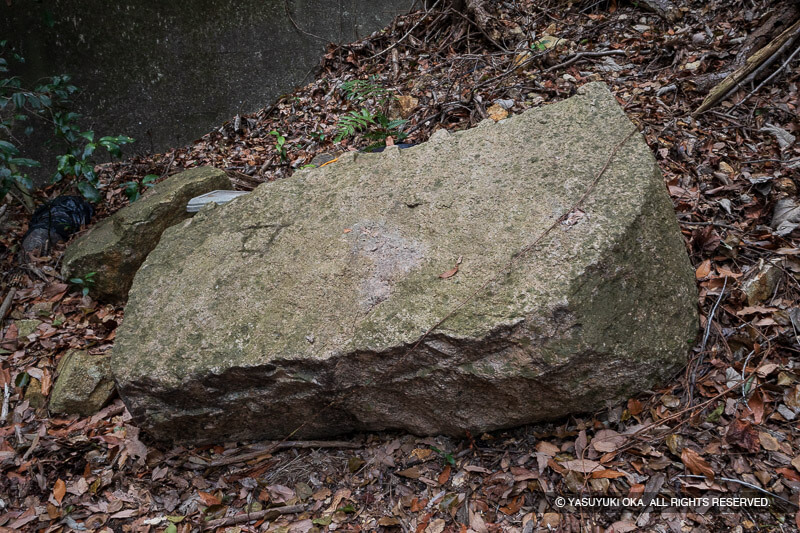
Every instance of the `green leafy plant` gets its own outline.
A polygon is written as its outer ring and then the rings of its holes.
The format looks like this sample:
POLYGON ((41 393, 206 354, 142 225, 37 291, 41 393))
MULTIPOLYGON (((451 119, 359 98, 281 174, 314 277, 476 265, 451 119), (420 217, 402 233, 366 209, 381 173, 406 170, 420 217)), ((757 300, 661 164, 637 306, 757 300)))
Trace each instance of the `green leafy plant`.
POLYGON ((94 285, 96 272, 89 272, 83 278, 75 277, 77 278, 72 278, 68 281, 73 284, 81 287, 82 296, 86 296, 94 285))
POLYGON ((282 135, 276 130, 273 130, 268 133, 276 137, 275 148, 279 155, 281 162, 285 162, 288 161, 288 155, 286 143, 286 138, 282 135))
POLYGON ((442 456, 446 463, 452 466, 456 466, 456 462, 454 457, 451 453, 443 451, 435 447, 431 446, 431 450, 438 454, 442 456))
POLYGON ((121 156, 121 146, 133 142, 132 138, 123 135, 102 137, 95 141, 95 131, 84 131, 76 124, 81 115, 69 110, 72 95, 79 90, 70 84, 70 76, 61 75, 48 78, 31 89, 23 87, 21 77, 10 75, 8 55, 17 63, 24 63, 24 58, 9 49, 5 40, 0 42, 0 199, 11 190, 26 196, 34 185, 28 175, 23 172, 22 168, 40 166, 40 162, 20 156, 19 143, 12 133, 14 126, 25 124, 24 133, 29 136, 36 128, 35 124, 44 124, 52 128, 55 139, 63 144, 66 153, 57 157, 57 166, 53 178, 54 183, 66 179, 73 180, 83 196, 92 201, 100 200, 98 179, 94 171, 93 153, 100 147, 116 158, 121 156))
POLYGON ((124 192, 128 198, 131 204, 141 197, 142 187, 145 190, 154 186, 159 177, 153 174, 147 174, 140 182, 134 181, 129 181, 124 183, 124 192))
POLYGON ((380 102, 385 103, 393 98, 392 92, 381 86, 377 80, 377 76, 372 76, 367 80, 352 80, 344 82, 339 87, 343 92, 346 99, 357 103, 361 103, 373 97, 380 102))
POLYGON ((336 144, 346 138, 363 131, 365 138, 380 142, 373 143, 368 149, 385 145, 385 139, 390 136, 401 141, 408 136, 399 129, 408 122, 402 119, 391 119, 385 114, 385 110, 396 98, 393 93, 379 84, 374 76, 367 80, 352 80, 342 83, 340 87, 346 99, 362 107, 358 110, 352 110, 343 115, 339 120, 336 127, 336 134, 333 140, 336 144))

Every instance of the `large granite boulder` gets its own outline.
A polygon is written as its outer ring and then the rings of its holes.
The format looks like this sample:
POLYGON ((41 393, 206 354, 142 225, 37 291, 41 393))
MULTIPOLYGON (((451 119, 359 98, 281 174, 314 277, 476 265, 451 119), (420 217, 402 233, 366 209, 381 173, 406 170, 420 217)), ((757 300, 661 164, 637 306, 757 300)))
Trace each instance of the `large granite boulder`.
POLYGON ((89 286, 92 295, 99 299, 114 302, 124 302, 136 271, 158 242, 165 229, 191 216, 186 211, 186 204, 192 198, 214 190, 228 190, 232 188, 229 178, 223 171, 210 167, 200 167, 176 174, 155 185, 145 196, 95 225, 91 230, 69 245, 63 256, 62 273, 66 278, 86 279, 87 275, 94 272, 93 281, 89 286))
POLYGON ((427 143, 406 150, 390 149, 381 154, 347 154, 336 164, 296 173, 292 179, 263 185, 236 203, 205 210, 192 219, 167 230, 136 276, 112 355, 112 370, 122 397, 138 424, 160 440, 200 442, 287 436, 318 437, 351 431, 396 428, 422 434, 477 432, 596 410, 656 385, 682 365, 698 330, 695 280, 664 184, 650 150, 638 133, 623 145, 584 204, 516 263, 512 270, 479 290, 574 204, 605 165, 615 146, 634 128, 604 84, 588 84, 576 97, 496 123, 484 122, 474 129, 453 134, 439 133, 427 143), (457 308, 454 314, 416 346, 428 329, 457 308))

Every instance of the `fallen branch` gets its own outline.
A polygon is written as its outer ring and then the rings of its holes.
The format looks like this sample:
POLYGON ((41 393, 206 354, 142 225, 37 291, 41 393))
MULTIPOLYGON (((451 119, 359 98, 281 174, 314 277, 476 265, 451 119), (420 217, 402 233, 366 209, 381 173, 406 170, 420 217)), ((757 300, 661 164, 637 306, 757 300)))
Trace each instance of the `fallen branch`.
POLYGON ((773 78, 783 71, 796 56, 800 51, 800 47, 798 47, 786 60, 778 69, 765 79, 746 96, 739 102, 734 105, 732 109, 734 109, 738 107, 745 102, 756 93, 765 85, 770 82, 773 78))
POLYGON ((235 456, 227 457, 210 462, 207 467, 216 467, 229 465, 247 461, 268 455, 277 450, 285 449, 324 448, 346 448, 353 449, 360 448, 362 444, 349 441, 282 441, 261 449, 235 456))
POLYGON ((0 423, 5 423, 8 417, 9 412, 10 388, 9 383, 4 383, 3 388, 3 398, 2 407, 0 407, 0 423))
POLYGON ((785 50, 797 37, 800 32, 800 18, 792 25, 767 45, 759 50, 747 59, 743 65, 737 69, 711 90, 700 106, 692 115, 696 116, 712 108, 748 79, 751 74, 755 75, 782 54, 785 50))
POLYGON ((792 5, 788 5, 773 14, 758 28, 742 39, 742 44, 732 63, 722 68, 688 79, 684 82, 693 90, 705 94, 735 70, 743 65, 747 59, 756 51, 765 46, 778 34, 787 27, 787 21, 793 21, 800 15, 800 11, 792 5))
POLYGON ((11 288, 0 306, 0 325, 2 323, 10 309, 12 302, 16 292, 16 288, 11 288))
POLYGON ((430 8, 426 10, 424 14, 417 23, 412 26, 403 36, 390 46, 380 52, 377 53, 367 59, 370 60, 376 58, 393 49, 409 36, 428 16, 437 6, 441 0, 437 0, 430 8))
POLYGON ((280 515, 300 513, 305 510, 305 505, 288 505, 290 506, 277 507, 260 511, 239 514, 230 517, 212 520, 203 525, 203 529, 210 529, 237 524, 264 519, 272 520, 280 515))
POLYGON ((612 55, 626 55, 625 50, 608 50, 604 51, 593 51, 577 52, 564 62, 549 68, 543 71, 545 73, 551 72, 551 71, 566 67, 584 58, 590 58, 607 56, 612 55))

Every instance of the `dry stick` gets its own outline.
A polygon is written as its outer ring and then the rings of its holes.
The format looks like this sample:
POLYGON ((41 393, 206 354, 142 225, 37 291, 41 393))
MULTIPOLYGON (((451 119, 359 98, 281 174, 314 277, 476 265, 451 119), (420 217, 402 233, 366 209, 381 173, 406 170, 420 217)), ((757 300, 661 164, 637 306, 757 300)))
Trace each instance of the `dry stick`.
POLYGON ((375 54, 367 59, 367 61, 376 58, 393 49, 397 46, 413 32, 428 16, 437 6, 441 0, 437 0, 424 14, 416 24, 407 32, 403 36, 390 46, 382 51, 375 54))
POLYGON ((576 53, 564 62, 544 70, 543 73, 547 73, 570 65, 584 58, 602 57, 612 55, 627 55, 624 50, 607 50, 605 51, 589 51, 576 53))
POLYGON ((721 291, 715 303, 707 320, 706 328, 703 337, 699 355, 693 369, 690 373, 690 384, 688 392, 688 405, 691 406, 693 402, 693 393, 696 382, 696 373, 703 361, 705 354, 705 350, 710 334, 710 330, 718 307, 723 299, 728 279, 728 275, 724 279, 724 283, 721 291))
MULTIPOLYGON (((738 484, 761 492, 791 505, 795 507, 799 507, 798 504, 762 488, 744 481, 733 478, 719 477, 715 477, 715 479, 738 484)), ((706 479, 705 476, 697 475, 678 475, 677 478, 687 478, 706 479)))
POLYGON ((10 388, 8 383, 4 383, 3 390, 3 399, 2 406, 0 409, 0 423, 4 423, 7 419, 9 412, 10 388))
POLYGON ((777 70, 764 80, 744 98, 739 102, 732 107, 731 110, 735 109, 745 102, 776 76, 785 69, 788 65, 800 51, 800 47, 798 47, 777 70))
POLYGON ((16 288, 11 288, 0 306, 0 324, 2 323, 10 309, 12 302, 16 292, 16 288))
POLYGON ((294 448, 349 448, 353 449, 361 447, 361 444, 348 441, 282 441, 271 445, 263 449, 250 452, 231 457, 227 457, 213 461, 206 466, 211 467, 216 467, 234 464, 259 458, 269 454, 274 451, 281 449, 294 448))
POLYGON ((712 108, 740 85, 750 74, 763 65, 765 61, 771 61, 782 51, 784 46, 795 39, 800 32, 800 19, 768 44, 756 52, 746 60, 745 64, 737 69, 711 90, 700 106, 692 115, 696 116, 712 108))
POLYGON ((489 285, 511 271, 518 261, 530 252, 536 246, 554 229, 568 217, 572 212, 581 207, 583 203, 606 171, 617 152, 638 130, 635 126, 613 149, 605 164, 595 177, 581 197, 540 235, 534 241, 518 252, 509 260, 500 272, 487 280, 439 321, 427 330, 424 334, 412 348, 411 353, 435 330, 469 303, 480 293, 484 291, 489 285))
POLYGON ((286 514, 290 514, 299 513, 305 510, 305 505, 291 505, 287 506, 279 507, 248 513, 244 513, 221 519, 212 520, 203 525, 203 529, 209 529, 243 523, 261 519, 277 513, 275 516, 286 514))

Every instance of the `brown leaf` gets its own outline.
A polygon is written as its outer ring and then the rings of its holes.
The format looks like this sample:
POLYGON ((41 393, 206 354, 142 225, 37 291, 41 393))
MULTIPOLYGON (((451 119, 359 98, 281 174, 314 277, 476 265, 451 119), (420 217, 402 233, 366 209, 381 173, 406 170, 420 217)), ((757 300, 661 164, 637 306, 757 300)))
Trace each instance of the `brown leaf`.
POLYGON ((421 476, 420 472, 419 467, 415 466, 395 473, 398 474, 397 475, 411 479, 417 479, 421 476))
POLYGON ((750 410, 753 415, 754 423, 759 426, 763 421, 764 409, 764 402, 761 395, 758 391, 753 394, 748 403, 750 410))
POLYGON ((625 473, 609 469, 604 470, 591 472, 590 477, 593 479, 615 479, 621 477, 625 477, 626 475, 625 473))
POLYGON ((761 445, 765 450, 772 451, 778 451, 781 449, 780 444, 775 437, 765 432, 758 432, 759 440, 761 445))
POLYGON ((55 483, 53 489, 53 497, 60 506, 62 500, 66 493, 66 485, 64 481, 59 478, 55 483))
POLYGON ((591 441, 591 445, 598 453, 607 453, 615 451, 621 447, 626 441, 626 437, 613 430, 599 430, 591 441))
POLYGON ((643 405, 639 400, 633 399, 629 399, 627 405, 628 411, 632 416, 636 416, 642 413, 643 409, 643 405))
POLYGON ((596 461, 577 459, 579 460, 573 460, 561 462, 560 465, 567 470, 583 473, 590 473, 596 470, 603 470, 603 467, 596 461))
POLYGON ((459 270, 459 266, 455 266, 454 268, 443 273, 439 275, 439 278, 443 279, 447 279, 454 276, 459 270))
POLYGON ((645 484, 633 484, 630 488, 628 495, 629 498, 637 500, 641 499, 644 493, 645 488, 645 484))
POLYGON ((714 480, 715 475, 708 462, 704 459, 695 451, 687 447, 682 450, 681 457, 682 462, 689 470, 691 472, 696 475, 703 475, 710 481, 714 480))
POLYGON ((760 446, 758 434, 749 422, 737 419, 729 425, 725 438, 726 442, 735 445, 752 453, 756 453, 760 450, 760 446))
POLYGON ((782 475, 786 478, 794 482, 800 482, 800 474, 793 470, 785 467, 777 468, 776 472, 782 475))
POLYGON ((450 476, 451 470, 451 468, 448 464, 442 471, 438 477, 437 480, 440 485, 444 485, 448 480, 450 476))
POLYGON ((507 515, 511 515, 515 514, 519 511, 522 506, 524 499, 523 495, 519 495, 506 506, 500 507, 500 511, 507 515))
POLYGON ((198 496, 201 500, 206 506, 219 505, 221 504, 221 500, 217 497, 210 493, 205 492, 201 491, 198 491, 198 496))
POLYGON ((700 280, 706 278, 710 274, 711 270, 711 262, 708 258, 698 266, 696 270, 696 279, 700 280))
POLYGON ((498 104, 494 104, 486 110, 490 118, 496 122, 507 118, 509 114, 507 110, 498 104))

